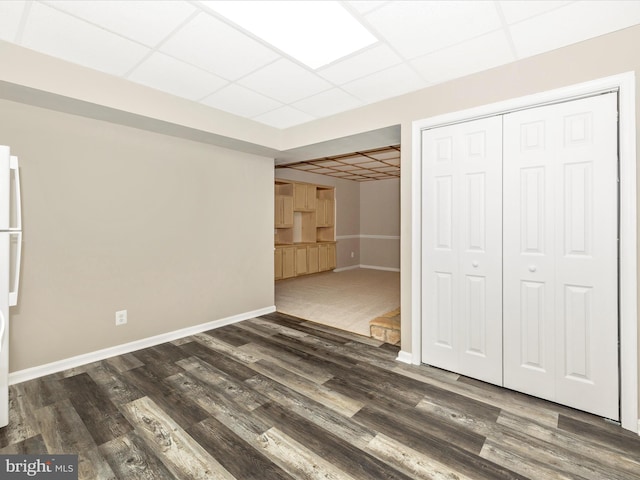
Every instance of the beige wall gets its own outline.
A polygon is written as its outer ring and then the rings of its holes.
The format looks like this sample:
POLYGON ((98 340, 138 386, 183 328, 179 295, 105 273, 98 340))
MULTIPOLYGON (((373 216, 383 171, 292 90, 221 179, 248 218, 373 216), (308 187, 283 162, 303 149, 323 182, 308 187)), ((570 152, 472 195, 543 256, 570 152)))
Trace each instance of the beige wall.
POLYGON ((390 179, 367 182, 361 182, 360 187, 360 228, 361 264, 365 265, 399 270, 400 266, 400 179, 390 179))
POLYGON ((272 241, 273 204, 264 200, 273 196, 273 160, 125 127, 0 100, 0 144, 8 144, 21 161, 24 243, 20 304, 11 310, 11 372, 274 305, 272 241), (128 309, 128 325, 115 327, 114 312, 128 309))

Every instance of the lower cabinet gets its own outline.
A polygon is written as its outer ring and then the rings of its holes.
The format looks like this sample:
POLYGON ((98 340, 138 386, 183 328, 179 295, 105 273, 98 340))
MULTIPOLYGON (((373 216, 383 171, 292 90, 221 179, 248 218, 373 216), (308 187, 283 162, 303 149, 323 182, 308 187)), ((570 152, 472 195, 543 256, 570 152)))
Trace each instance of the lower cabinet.
POLYGON ((316 243, 315 245, 309 245, 307 248, 307 257, 308 273, 315 273, 319 272, 319 247, 316 243))
POLYGON ((288 245, 276 245, 274 253, 274 268, 275 280, 290 278, 298 276, 332 270, 336 268, 336 245, 332 242, 323 243, 288 245))

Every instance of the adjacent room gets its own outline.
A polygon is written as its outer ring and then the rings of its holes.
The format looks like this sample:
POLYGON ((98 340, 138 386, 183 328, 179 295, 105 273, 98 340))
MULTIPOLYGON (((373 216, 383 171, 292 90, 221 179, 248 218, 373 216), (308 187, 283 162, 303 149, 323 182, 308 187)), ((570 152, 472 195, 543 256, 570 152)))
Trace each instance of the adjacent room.
POLYGON ((276 249, 276 310, 280 312, 395 344, 400 343, 400 145, 395 145, 365 151, 276 165, 276 219, 286 200, 292 205, 287 215, 280 215, 280 219, 289 218, 289 224, 276 220, 275 241, 276 249), (304 190, 294 190, 295 185, 314 189, 317 199, 311 210, 302 203, 282 195, 305 195, 304 190), (328 261, 320 262, 319 268, 311 264, 316 248, 331 248, 328 261))
POLYGON ((0 479, 32 464, 83 479, 445 479, 637 479, 640 466, 637 162, 640 1, 214 1, 0 0, 0 346, 0 479))

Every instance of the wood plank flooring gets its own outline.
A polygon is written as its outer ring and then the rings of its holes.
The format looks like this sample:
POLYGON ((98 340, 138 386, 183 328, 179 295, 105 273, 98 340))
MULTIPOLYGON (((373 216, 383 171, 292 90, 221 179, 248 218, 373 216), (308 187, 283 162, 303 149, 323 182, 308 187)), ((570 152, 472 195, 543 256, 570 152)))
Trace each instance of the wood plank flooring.
POLYGON ((0 453, 79 453, 79 479, 263 479, 384 479, 487 480, 520 479, 625 480, 640 479, 640 437, 594 416, 429 367, 405 365, 396 361, 398 347, 280 314, 272 314, 12 386, 10 390, 10 426, 0 430, 0 453))

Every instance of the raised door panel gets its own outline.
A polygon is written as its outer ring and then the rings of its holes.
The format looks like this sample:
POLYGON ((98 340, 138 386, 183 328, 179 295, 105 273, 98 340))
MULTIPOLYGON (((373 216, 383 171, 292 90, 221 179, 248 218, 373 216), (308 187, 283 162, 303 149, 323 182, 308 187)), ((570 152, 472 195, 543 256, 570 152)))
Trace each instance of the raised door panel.
POLYGON ((518 139, 505 145, 505 158, 513 158, 512 166, 505 165, 505 225, 511 222, 517 227, 505 230, 505 275, 505 386, 609 418, 618 419, 617 208, 617 94, 607 94, 505 115, 505 138, 518 139))

